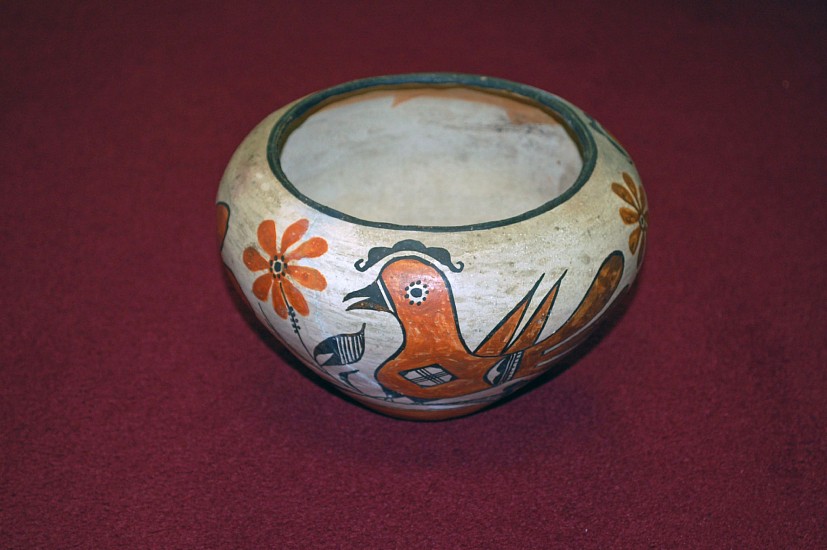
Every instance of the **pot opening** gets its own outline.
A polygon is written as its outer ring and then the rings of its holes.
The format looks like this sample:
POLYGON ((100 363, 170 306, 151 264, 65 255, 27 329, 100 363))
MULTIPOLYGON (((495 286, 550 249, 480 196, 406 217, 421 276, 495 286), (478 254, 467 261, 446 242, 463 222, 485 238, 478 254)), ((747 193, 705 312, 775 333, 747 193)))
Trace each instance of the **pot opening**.
POLYGON ((553 203, 579 182, 584 163, 580 144, 563 118, 547 106, 511 92, 464 85, 438 85, 420 84, 369 88, 330 97, 301 115, 290 125, 276 152, 280 168, 299 196, 325 208, 368 223, 412 227, 448 227, 484 225, 521 217, 553 203))

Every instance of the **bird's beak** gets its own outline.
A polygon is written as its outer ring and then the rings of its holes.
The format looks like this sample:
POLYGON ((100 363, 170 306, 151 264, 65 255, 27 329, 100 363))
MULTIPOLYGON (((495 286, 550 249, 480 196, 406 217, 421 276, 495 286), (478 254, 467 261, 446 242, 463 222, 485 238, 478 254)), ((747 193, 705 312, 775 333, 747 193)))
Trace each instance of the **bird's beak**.
POLYGON ((381 282, 378 280, 366 287, 349 293, 344 297, 343 301, 348 301, 357 298, 363 298, 363 299, 346 307, 347 311, 359 309, 366 310, 372 310, 390 313, 393 313, 393 308, 389 300, 381 282))

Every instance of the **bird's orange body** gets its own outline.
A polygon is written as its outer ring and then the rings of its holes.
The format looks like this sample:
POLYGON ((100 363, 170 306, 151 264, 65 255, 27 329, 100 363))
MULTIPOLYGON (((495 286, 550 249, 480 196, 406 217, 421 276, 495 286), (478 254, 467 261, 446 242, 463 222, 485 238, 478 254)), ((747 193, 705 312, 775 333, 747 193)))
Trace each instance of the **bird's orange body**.
POLYGON ((519 335, 515 336, 539 283, 508 313, 475 350, 470 350, 462 337, 450 285, 442 270, 417 255, 390 260, 380 272, 376 295, 382 297, 384 305, 371 308, 391 312, 399 320, 403 333, 403 343, 396 353, 377 368, 375 375, 380 384, 390 392, 418 400, 429 400, 461 397, 483 391, 501 383, 538 374, 581 341, 589 332, 589 324, 609 303, 619 284, 623 271, 623 255, 615 252, 604 261, 582 302, 568 320, 554 333, 542 340, 537 341, 551 312, 563 275, 535 309, 519 335))

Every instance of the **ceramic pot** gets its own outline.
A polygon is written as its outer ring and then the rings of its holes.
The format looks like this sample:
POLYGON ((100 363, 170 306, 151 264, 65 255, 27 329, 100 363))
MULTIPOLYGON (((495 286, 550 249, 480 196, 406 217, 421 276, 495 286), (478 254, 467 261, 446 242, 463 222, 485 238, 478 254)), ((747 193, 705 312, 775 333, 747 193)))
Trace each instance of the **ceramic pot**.
POLYGON ((309 368, 348 396, 382 413, 410 419, 444 419, 468 414, 493 403, 541 375, 583 340, 635 279, 646 245, 647 201, 636 170, 625 149, 592 118, 561 98, 528 86, 489 77, 453 74, 415 74, 367 78, 312 94, 271 114, 249 134, 234 154, 221 181, 217 199, 221 256, 230 276, 258 319, 309 368))

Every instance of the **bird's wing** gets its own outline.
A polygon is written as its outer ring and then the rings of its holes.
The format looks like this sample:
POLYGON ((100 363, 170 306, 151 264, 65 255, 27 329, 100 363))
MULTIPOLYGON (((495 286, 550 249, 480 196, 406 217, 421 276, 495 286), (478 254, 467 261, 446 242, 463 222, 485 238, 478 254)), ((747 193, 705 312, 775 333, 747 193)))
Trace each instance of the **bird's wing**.
POLYGON ((474 355, 485 356, 500 356, 514 335, 520 323, 535 292, 544 276, 542 274, 533 287, 526 295, 498 324, 474 351, 474 355))

